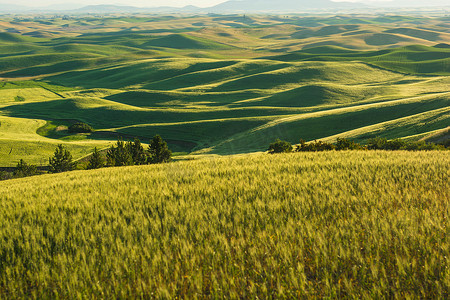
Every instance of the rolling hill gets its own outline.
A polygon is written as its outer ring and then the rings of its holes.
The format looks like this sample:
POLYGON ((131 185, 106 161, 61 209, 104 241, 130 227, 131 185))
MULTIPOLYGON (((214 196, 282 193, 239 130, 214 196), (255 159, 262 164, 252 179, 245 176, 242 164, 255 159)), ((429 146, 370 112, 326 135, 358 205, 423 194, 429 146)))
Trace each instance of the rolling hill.
POLYGON ((322 139, 331 140, 347 136, 362 142, 371 137, 420 139, 448 127, 450 55, 450 36, 443 17, 381 16, 354 17, 345 15, 329 17, 311 16, 299 17, 223 15, 174 17, 170 16, 125 15, 109 18, 88 17, 15 20, 5 18, 0 25, 0 69, 1 165, 12 166, 21 158, 44 165, 55 144, 65 143, 79 159, 95 147, 105 148, 119 136, 127 138, 137 137, 146 142, 157 133, 164 137, 175 152, 198 154, 228 154, 264 151, 276 137, 295 143, 302 138, 307 140, 322 139), (76 121, 86 122, 97 130, 93 133, 76 135, 67 133, 67 126, 76 121))

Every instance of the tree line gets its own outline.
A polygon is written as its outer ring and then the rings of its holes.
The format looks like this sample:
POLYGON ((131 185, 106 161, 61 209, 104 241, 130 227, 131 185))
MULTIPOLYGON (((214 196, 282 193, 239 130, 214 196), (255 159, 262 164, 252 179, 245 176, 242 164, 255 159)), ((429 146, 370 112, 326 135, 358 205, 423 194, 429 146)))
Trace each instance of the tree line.
MULTIPOLYGON (((172 153, 167 144, 159 135, 155 135, 146 150, 138 138, 134 138, 134 140, 125 142, 121 137, 106 152, 106 157, 95 147, 93 152, 88 161, 86 169, 96 169, 104 167, 123 166, 154 164, 170 162, 172 158, 172 153)), ((60 143, 56 148, 53 156, 49 158, 49 162, 48 173, 58 173, 75 170, 78 166, 77 162, 73 160, 71 153, 60 143)), ((39 174, 38 166, 28 164, 21 158, 13 172, 1 172, 0 179, 7 179, 31 176, 39 174)))
MULTIPOLYGON (((87 163, 86 169, 96 169, 104 167, 123 166, 154 164, 170 162, 172 157, 172 153, 169 149, 167 143, 159 135, 155 135, 146 150, 138 138, 126 142, 121 138, 107 150, 105 158, 97 148, 95 148, 87 163)), ((407 141, 400 139, 387 140, 386 138, 377 137, 367 140, 366 144, 360 144, 354 141, 344 138, 338 138, 335 144, 318 140, 307 143, 305 140, 301 139, 298 145, 294 146, 289 142, 278 139, 269 145, 268 152, 271 154, 278 153, 301 152, 312 152, 338 150, 407 150, 411 151, 432 150, 443 150, 447 149, 445 146, 432 143, 427 143, 423 141, 407 141)), ((55 150, 54 155, 49 158, 49 162, 48 173, 57 173, 75 170, 79 164, 73 160, 71 153, 60 143, 55 150)), ((36 175, 40 173, 36 165, 28 164, 21 158, 13 172, 0 172, 0 180, 31 176, 36 175)))
POLYGON ((378 137, 367 140, 366 144, 360 144, 354 141, 344 138, 337 138, 336 143, 330 143, 318 140, 307 143, 305 140, 301 139, 298 145, 294 146, 289 142, 278 139, 269 145, 268 152, 271 154, 278 153, 301 152, 312 152, 338 150, 405 150, 412 151, 435 150, 443 150, 448 149, 443 145, 431 143, 427 143, 423 141, 407 141, 400 139, 389 140, 385 138, 378 137))

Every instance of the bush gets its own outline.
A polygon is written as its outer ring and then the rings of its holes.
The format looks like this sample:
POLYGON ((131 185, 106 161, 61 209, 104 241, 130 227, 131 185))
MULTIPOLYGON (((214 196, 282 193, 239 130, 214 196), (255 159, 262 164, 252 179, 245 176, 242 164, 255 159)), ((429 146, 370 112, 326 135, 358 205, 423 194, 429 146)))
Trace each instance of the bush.
POLYGON ((32 176, 37 174, 37 167, 34 165, 29 165, 22 159, 21 158, 19 162, 16 167, 16 168, 13 173, 14 177, 23 177, 32 176))
POLYGON ((13 174, 12 172, 4 171, 0 171, 0 180, 6 180, 14 178, 13 174))
POLYGON ((24 102, 25 100, 26 99, 22 96, 18 96, 20 95, 16 96, 15 95, 14 100, 17 102, 24 102))
POLYGON ((74 170, 76 167, 77 163, 72 161, 72 156, 68 150, 61 144, 59 144, 56 149, 53 157, 49 158, 49 165, 50 163, 49 172, 52 173, 57 173, 74 170))
POLYGON ((418 142, 413 142, 407 143, 407 145, 405 147, 406 150, 414 151, 433 150, 445 150, 445 147, 442 145, 437 144, 433 143, 427 143, 424 141, 416 141, 418 142))
POLYGON ((359 150, 364 149, 361 145, 355 142, 345 138, 338 138, 335 146, 336 148, 336 150, 359 150))
POLYGON ((171 161, 172 153, 169 149, 167 143, 158 135, 157 135, 153 137, 153 138, 150 142, 150 144, 148 150, 149 155, 148 162, 151 163, 162 163, 171 161))
POLYGON ((386 138, 376 137, 368 140, 367 139, 366 145, 369 150, 378 150, 383 149, 387 142, 387 140, 386 138))
POLYGON ((96 169, 100 168, 104 166, 104 160, 102 156, 98 151, 96 147, 95 146, 94 151, 89 160, 87 167, 87 169, 96 169))
POLYGON ((79 122, 69 126, 68 131, 71 133, 89 133, 93 132, 93 128, 89 125, 85 123, 81 122, 79 122))
POLYGON ((441 145, 439 145, 432 143, 427 143, 423 141, 416 141, 408 142, 400 139, 388 140, 385 138, 376 137, 368 140, 367 145, 368 149, 375 150, 405 150, 412 151, 435 150, 443 150, 446 148, 441 145))
POLYGON ((319 140, 320 141, 315 141, 308 143, 307 144, 305 140, 301 139, 300 141, 300 145, 297 147, 296 151, 298 152, 311 151, 315 152, 320 151, 328 151, 333 150, 337 147, 331 143, 323 142, 319 140))
POLYGON ((408 143, 400 139, 396 139, 387 141, 384 146, 384 150, 401 150, 406 149, 407 144, 408 143))
POLYGON ((289 142, 280 140, 281 139, 277 139, 277 140, 269 145, 268 151, 270 154, 281 153, 287 153, 292 152, 293 148, 291 144, 289 142))

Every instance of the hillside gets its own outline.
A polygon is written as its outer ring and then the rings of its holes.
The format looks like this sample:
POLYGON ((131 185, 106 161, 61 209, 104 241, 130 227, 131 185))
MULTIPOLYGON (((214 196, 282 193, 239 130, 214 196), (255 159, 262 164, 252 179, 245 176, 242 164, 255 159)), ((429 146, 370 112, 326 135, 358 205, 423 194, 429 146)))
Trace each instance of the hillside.
POLYGON ((0 298, 33 297, 41 298, 92 297, 119 298, 165 298, 184 297, 229 298, 364 297, 418 297, 445 298, 449 276, 446 262, 449 243, 448 226, 450 189, 449 157, 447 152, 352 152, 300 153, 281 155, 250 155, 137 167, 124 167, 39 176, 0 182, 0 240, 0 298))
POLYGON ((329 16, 312 15, 304 16, 220 15, 175 17, 168 15, 123 14, 116 16, 85 16, 43 19, 31 16, 12 18, 5 16, 0 22, 0 166, 14 166, 21 157, 34 164, 45 164, 57 143, 64 143, 77 159, 90 153, 94 147, 105 148, 120 136, 127 138, 138 137, 145 143, 156 134, 160 134, 175 152, 182 154, 229 154, 265 151, 269 143, 278 137, 296 144, 301 138, 308 140, 323 139, 332 141, 338 137, 351 137, 360 142, 372 137, 420 139, 449 126, 450 37, 445 16, 359 16, 351 15, 329 16), (97 130, 91 134, 69 134, 66 127, 77 121, 87 122, 97 130))

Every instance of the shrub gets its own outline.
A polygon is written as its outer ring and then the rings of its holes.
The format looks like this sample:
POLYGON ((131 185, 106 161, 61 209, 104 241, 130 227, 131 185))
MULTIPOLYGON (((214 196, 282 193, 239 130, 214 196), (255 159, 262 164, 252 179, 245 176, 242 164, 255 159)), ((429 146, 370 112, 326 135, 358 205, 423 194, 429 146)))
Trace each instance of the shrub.
POLYGON ((317 152, 318 151, 328 151, 333 150, 337 147, 331 143, 323 142, 319 140, 320 141, 315 141, 308 143, 307 144, 305 140, 301 139, 300 141, 300 145, 297 147, 296 151, 300 152, 309 151, 317 152))
POLYGON ((387 142, 387 140, 386 138, 376 137, 368 140, 367 140, 366 144, 368 149, 371 150, 375 150, 384 149, 385 146, 387 142))
POLYGON ((104 166, 104 160, 102 156, 98 151, 96 147, 95 146, 94 151, 89 160, 87 167, 87 169, 96 169, 100 168, 104 166))
POLYGON ((293 148, 291 144, 289 142, 280 140, 281 139, 277 139, 277 140, 269 145, 268 151, 270 154, 279 153, 285 153, 292 152, 293 148))
POLYGON ((49 168, 49 172, 53 173, 57 173, 74 170, 77 164, 75 164, 77 163, 72 161, 72 156, 68 150, 61 144, 59 144, 56 149, 53 157, 49 158, 49 162, 50 166, 49 168))
POLYGON ((16 167, 16 168, 13 173, 14 177, 23 177, 32 176, 37 174, 37 167, 34 165, 29 165, 22 159, 21 158, 16 167))
POLYGON ((0 171, 0 180, 5 180, 12 179, 14 177, 12 172, 4 171, 0 171))
POLYGON ((364 149, 361 145, 355 142, 345 138, 338 138, 335 146, 336 148, 336 150, 357 150, 364 149))
POLYGON ((93 128, 89 125, 85 123, 82 122, 78 122, 69 126, 68 131, 72 133, 88 133, 93 132, 93 128))
POLYGON ((407 145, 405 147, 406 150, 415 151, 415 150, 419 151, 424 150, 445 150, 445 147, 442 145, 437 144, 433 143, 427 143, 424 141, 416 141, 418 142, 413 142, 407 143, 407 145))
POLYGON ((162 163, 171 161, 172 153, 169 149, 167 144, 159 135, 155 135, 151 141, 148 150, 149 155, 148 162, 151 163, 162 163))
POLYGON ((446 148, 441 145, 439 145, 432 143, 427 143, 423 141, 414 141, 408 142, 400 139, 388 140, 385 138, 376 137, 368 140, 367 145, 368 149, 375 150, 406 150, 411 151, 434 150, 443 150, 446 148))
POLYGON ((396 139, 387 141, 384 146, 384 150, 401 150, 406 149, 407 143, 407 142, 400 139, 396 139))

